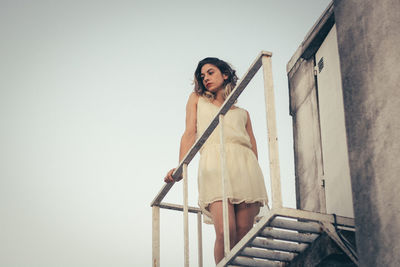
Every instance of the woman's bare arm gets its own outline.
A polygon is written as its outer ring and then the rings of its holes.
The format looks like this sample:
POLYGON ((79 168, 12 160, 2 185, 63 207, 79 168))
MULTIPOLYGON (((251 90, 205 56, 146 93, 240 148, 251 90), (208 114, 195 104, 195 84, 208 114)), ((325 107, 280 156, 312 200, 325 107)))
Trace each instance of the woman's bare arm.
POLYGON ((186 123, 185 130, 182 136, 180 144, 179 162, 181 162, 183 158, 192 146, 194 143, 196 139, 197 125, 197 108, 198 96, 197 94, 193 92, 189 97, 186 107, 186 123))
MULTIPOLYGON (((181 138, 179 158, 180 163, 184 157, 189 150, 196 141, 197 123, 197 105, 199 96, 193 92, 189 97, 186 107, 186 115, 185 130, 181 138)), ((175 168, 170 170, 164 180, 166 182, 173 182, 172 173, 174 172, 175 168)))
POLYGON ((253 132, 251 122, 249 113, 246 110, 247 115, 246 130, 250 138, 250 142, 252 146, 252 149, 257 159, 258 159, 257 145, 256 142, 253 132))

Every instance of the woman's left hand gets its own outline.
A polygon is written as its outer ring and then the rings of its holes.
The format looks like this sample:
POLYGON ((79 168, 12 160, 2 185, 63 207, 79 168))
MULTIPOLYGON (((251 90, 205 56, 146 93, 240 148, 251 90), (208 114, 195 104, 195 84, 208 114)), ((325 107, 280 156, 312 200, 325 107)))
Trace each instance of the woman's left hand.
POLYGON ((174 168, 169 171, 164 179, 164 182, 169 183, 174 182, 174 180, 172 176, 172 175, 174 172, 176 168, 174 168))

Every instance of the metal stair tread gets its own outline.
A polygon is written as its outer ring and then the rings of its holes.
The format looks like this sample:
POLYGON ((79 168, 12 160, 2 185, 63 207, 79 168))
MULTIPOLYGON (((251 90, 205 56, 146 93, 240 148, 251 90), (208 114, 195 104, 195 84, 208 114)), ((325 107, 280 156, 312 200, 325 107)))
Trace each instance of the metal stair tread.
POLYGON ((271 260, 283 261, 287 261, 288 262, 292 260, 297 254, 298 253, 284 252, 273 250, 266 249, 251 247, 245 247, 240 253, 241 256, 254 257, 271 260))
MULTIPOLYGON (((328 221, 329 223, 329 215, 316 213, 307 212, 306 216, 298 218, 278 212, 270 211, 270 213, 260 220, 246 236, 231 251, 223 260, 224 264, 219 264, 216 266, 284 266, 302 252, 316 239, 326 230, 326 226, 321 224, 318 219, 314 219, 314 215, 328 221)), ((345 227, 353 228, 352 224, 345 227)))

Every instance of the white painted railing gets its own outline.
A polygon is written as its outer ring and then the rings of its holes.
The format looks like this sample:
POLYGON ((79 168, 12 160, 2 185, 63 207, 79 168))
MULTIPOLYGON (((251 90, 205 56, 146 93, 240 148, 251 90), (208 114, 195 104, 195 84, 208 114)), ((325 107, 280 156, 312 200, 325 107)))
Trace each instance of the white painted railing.
POLYGON ((187 167, 193 158, 197 153, 220 122, 221 158, 222 173, 223 203, 224 237, 224 251, 227 255, 230 250, 227 199, 225 192, 225 175, 226 169, 225 165, 224 144, 223 140, 224 134, 223 121, 225 115, 260 68, 263 65, 264 85, 269 146, 270 171, 272 200, 272 208, 282 208, 278 146, 275 113, 274 93, 272 76, 271 59, 272 53, 263 50, 257 57, 247 72, 232 92, 225 101, 203 134, 199 137, 180 163, 173 174, 174 182, 165 184, 152 202, 153 215, 152 220, 153 226, 152 243, 153 241, 152 256, 153 267, 160 267, 160 208, 183 211, 184 223, 184 265, 189 267, 189 236, 188 213, 196 213, 198 218, 198 265, 202 267, 202 245, 201 210, 196 207, 188 207, 187 167), (183 206, 161 202, 180 176, 183 175, 183 206))

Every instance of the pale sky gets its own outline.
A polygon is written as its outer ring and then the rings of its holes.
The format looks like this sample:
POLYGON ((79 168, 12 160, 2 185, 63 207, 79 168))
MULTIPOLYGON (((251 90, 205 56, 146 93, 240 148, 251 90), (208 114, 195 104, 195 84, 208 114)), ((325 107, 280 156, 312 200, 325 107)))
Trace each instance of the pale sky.
MULTIPOLYGON (((231 63, 241 78, 261 50, 271 51, 276 99, 283 200, 285 206, 295 207, 292 129, 289 107, 286 65, 308 32, 330 2, 326 0, 286 1, 271 0, 171 1, 90 1, 0 0, 0 266, 151 266, 151 202, 163 185, 163 178, 168 170, 178 165, 179 142, 184 128, 185 105, 192 88, 193 73, 198 61, 208 56, 218 57, 231 63)), ((262 76, 260 71, 239 99, 238 105, 249 110, 258 145, 259 158, 269 193, 269 179, 266 124, 262 76)), ((161 211, 161 266, 183 266, 183 243, 182 214, 174 211, 161 211)), ((203 225, 204 266, 213 266, 214 229, 209 225, 203 225)), ((197 206, 197 156, 189 168, 190 205, 197 206)), ((190 216, 190 261, 193 266, 197 265, 196 216, 190 216)), ((164 201, 182 204, 182 184, 177 183, 164 201)))

